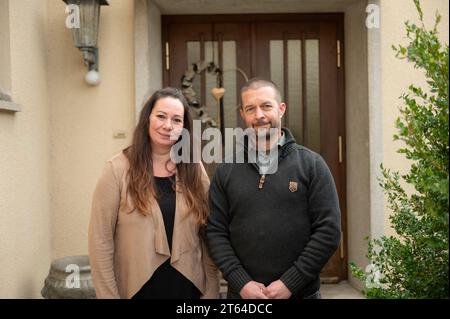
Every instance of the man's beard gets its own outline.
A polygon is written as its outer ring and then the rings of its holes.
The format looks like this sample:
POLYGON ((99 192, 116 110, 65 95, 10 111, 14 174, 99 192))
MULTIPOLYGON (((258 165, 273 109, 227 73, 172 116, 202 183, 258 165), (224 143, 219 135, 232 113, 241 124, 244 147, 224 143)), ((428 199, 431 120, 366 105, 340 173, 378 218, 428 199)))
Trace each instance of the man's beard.
POLYGON ((279 123, 275 123, 275 121, 260 121, 262 122, 257 122, 253 127, 255 131, 256 137, 259 139, 264 138, 267 140, 265 141, 270 141, 271 138, 274 138, 273 133, 274 135, 274 130, 272 129, 278 129, 279 127, 279 123), (269 127, 259 128, 255 127, 258 126, 266 125, 269 124, 269 127))
POLYGON ((259 151, 266 152, 275 145, 277 140, 279 136, 279 123, 275 121, 262 121, 258 122, 252 126, 253 130, 253 137, 250 138, 250 147, 258 150, 259 151), (267 127, 258 128, 256 127, 261 125, 267 125, 267 127))

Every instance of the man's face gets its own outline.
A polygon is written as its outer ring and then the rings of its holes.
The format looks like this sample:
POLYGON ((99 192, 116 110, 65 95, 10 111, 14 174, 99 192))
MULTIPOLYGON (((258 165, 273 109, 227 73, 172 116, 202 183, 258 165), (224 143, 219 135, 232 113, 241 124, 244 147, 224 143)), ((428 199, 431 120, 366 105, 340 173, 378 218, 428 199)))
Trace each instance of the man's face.
POLYGON ((247 127, 255 129, 258 135, 258 130, 265 129, 263 130, 267 135, 270 128, 281 129, 281 118, 286 109, 286 104, 278 102, 275 90, 272 87, 266 86, 258 88, 245 90, 242 94, 242 106, 240 113, 247 127))

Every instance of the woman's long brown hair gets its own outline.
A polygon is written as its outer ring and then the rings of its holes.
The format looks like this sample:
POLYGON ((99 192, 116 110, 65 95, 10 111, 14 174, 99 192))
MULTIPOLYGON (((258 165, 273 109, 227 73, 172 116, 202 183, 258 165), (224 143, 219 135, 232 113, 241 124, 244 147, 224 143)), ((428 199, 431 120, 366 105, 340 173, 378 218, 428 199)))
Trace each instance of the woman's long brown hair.
MULTIPOLYGON (((124 154, 129 160, 130 166, 128 173, 128 194, 133 201, 136 209, 144 215, 148 215, 152 212, 150 208, 158 195, 155 189, 155 182, 153 174, 152 151, 151 143, 149 135, 149 118, 153 108, 158 100, 162 98, 169 97, 175 98, 181 101, 184 107, 184 127, 189 133, 190 142, 189 145, 193 146, 192 139, 192 130, 193 124, 188 103, 182 94, 180 90, 173 88, 165 88, 155 92, 145 104, 141 111, 139 121, 134 131, 132 143, 130 146, 123 150, 124 154)), ((205 190, 202 181, 202 169, 199 163, 189 163, 183 162, 176 164, 179 187, 183 195, 190 214, 194 214, 199 224, 202 225, 206 224, 208 213, 207 190, 205 190)))

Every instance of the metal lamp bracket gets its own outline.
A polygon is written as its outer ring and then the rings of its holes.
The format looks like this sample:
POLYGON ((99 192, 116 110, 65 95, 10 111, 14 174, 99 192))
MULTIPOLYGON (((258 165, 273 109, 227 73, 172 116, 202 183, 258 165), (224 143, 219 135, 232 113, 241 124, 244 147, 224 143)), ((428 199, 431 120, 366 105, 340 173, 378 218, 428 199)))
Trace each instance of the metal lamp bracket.
POLYGON ((86 66, 87 66, 89 71, 93 70, 98 71, 99 69, 99 59, 98 48, 96 47, 87 47, 83 48, 79 49, 83 52, 83 59, 86 66))

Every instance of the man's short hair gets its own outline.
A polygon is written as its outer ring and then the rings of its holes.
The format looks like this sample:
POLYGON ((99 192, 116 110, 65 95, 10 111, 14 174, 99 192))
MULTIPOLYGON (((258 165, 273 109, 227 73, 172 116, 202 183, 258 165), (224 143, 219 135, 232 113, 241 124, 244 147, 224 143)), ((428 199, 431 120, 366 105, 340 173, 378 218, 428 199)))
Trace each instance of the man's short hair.
POLYGON ((278 87, 273 81, 261 78, 256 77, 247 81, 242 87, 240 93, 240 103, 239 108, 243 108, 242 94, 246 91, 252 89, 258 89, 262 87, 270 87, 274 90, 275 94, 275 97, 278 103, 281 103, 281 96, 280 91, 278 87))

